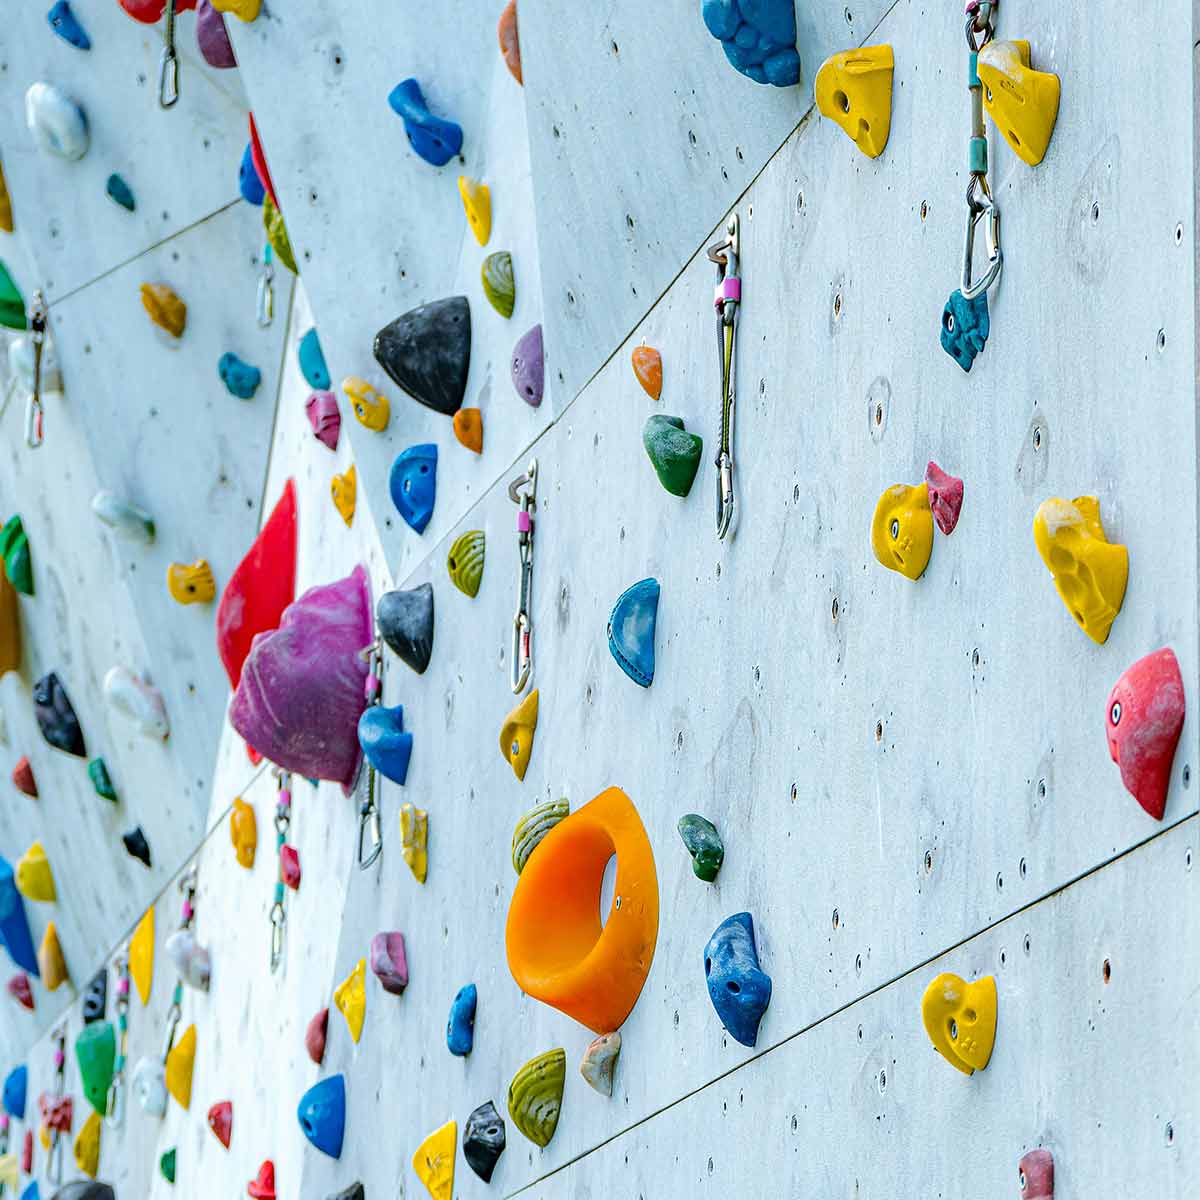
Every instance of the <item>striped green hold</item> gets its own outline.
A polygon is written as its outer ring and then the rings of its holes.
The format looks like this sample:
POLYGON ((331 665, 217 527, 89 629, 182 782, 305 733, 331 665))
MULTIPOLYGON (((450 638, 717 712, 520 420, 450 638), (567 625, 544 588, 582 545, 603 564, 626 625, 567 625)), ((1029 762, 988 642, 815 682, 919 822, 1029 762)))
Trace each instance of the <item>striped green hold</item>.
POLYGON ((118 796, 103 758, 98 757, 90 762, 88 766, 88 774, 97 795, 111 802, 117 802, 118 796))
POLYGON ((565 1084, 566 1057, 564 1048, 557 1048, 532 1059, 521 1067, 511 1082, 508 1094, 508 1111, 518 1130, 539 1147, 546 1147, 553 1137, 558 1123, 565 1084))
POLYGON ((568 816, 570 811, 568 799, 564 798, 556 801, 549 801, 539 804, 521 818, 514 829, 511 854, 514 870, 520 875, 529 857, 540 842, 554 827, 568 816))
POLYGON ((0 555, 3 559, 5 570, 9 583, 20 593, 30 596, 34 595, 34 588, 30 548, 20 515, 14 515, 0 529, 0 555))
POLYGON ((281 263, 294 274, 299 274, 298 269, 282 214, 267 193, 263 202, 263 222, 268 241, 281 263))
POLYGON ((160 1157, 159 1168, 162 1175, 167 1182, 173 1185, 176 1181, 176 1148, 171 1148, 160 1157))
POLYGON ((483 289, 487 298, 494 308, 505 318, 511 318, 514 310, 516 297, 514 269, 511 256, 508 251, 498 251, 487 256, 482 265, 481 276, 483 289))
POLYGON ((464 533, 455 540, 448 555, 447 566, 451 580, 459 590, 469 597, 476 598, 480 585, 485 562, 486 539, 484 530, 473 530, 464 533))
POLYGON ((17 330, 27 329, 26 305, 22 295, 5 264, 0 261, 0 325, 17 330))

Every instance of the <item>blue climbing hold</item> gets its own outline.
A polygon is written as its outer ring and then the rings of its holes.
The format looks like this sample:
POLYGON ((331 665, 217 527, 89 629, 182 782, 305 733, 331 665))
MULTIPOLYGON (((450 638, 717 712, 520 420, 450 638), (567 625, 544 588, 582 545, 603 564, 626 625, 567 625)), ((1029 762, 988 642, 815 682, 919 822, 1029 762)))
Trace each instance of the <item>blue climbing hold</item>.
POLYGON ((770 1002, 772 987, 771 979, 760 967, 755 946, 753 920, 747 911, 729 917, 718 926, 705 948, 705 970, 710 997, 719 1018, 730 1035, 743 1046, 755 1046, 760 1021, 770 1002))
POLYGON ((460 989, 456 995, 451 1007, 447 1028, 447 1044, 451 1054, 462 1057, 470 1054, 473 1047, 474 1029, 477 1001, 477 989, 475 984, 471 983, 460 989))
POLYGON ((656 618, 661 586, 656 579, 648 578, 633 585, 618 598, 610 616, 608 627, 608 644, 613 657, 626 675, 644 688, 649 687, 653 680, 655 664, 655 640, 656 618))
POLYGON ((990 319, 986 289, 972 300, 967 300, 959 289, 950 295, 943 313, 940 339, 943 349, 952 356, 964 371, 969 372, 977 355, 984 350, 990 330, 990 319))
POLYGON ((735 69, 758 83, 784 87, 797 84, 800 76, 800 59, 797 51, 794 0, 702 0, 702 17, 709 32, 721 42, 728 60, 735 69))
POLYGON ((410 447, 398 455, 392 466, 389 484, 392 501, 408 525, 418 534, 423 533, 430 520, 435 502, 438 452, 436 444, 420 444, 410 447))
POLYGON ((227 352, 222 355, 218 365, 218 372, 229 393, 244 400, 248 400, 253 397, 261 381, 261 373, 259 369, 245 362, 232 352, 227 352))
POLYGON ((0 856, 0 938, 13 961, 16 965, 36 977, 40 974, 36 954, 22 898, 16 887, 13 869, 7 860, 0 856))
POLYGON ((333 1158, 340 1158, 343 1143, 345 1122, 345 1090, 344 1075, 338 1074, 321 1080, 307 1090, 301 1099, 298 1108, 298 1120, 305 1135, 316 1148, 333 1158))
POLYGON ((113 201, 130 212, 136 211, 136 203, 134 195, 129 186, 120 175, 114 173, 109 176, 106 183, 106 193, 113 201))
POLYGON ((5 1079, 3 1087, 3 1107, 8 1116, 16 1120, 24 1120, 27 1100, 28 1071, 26 1065, 20 1065, 12 1070, 5 1079))
POLYGON ((403 730, 403 705, 389 708, 373 704, 364 710, 358 724, 358 738, 362 752, 372 767, 391 781, 401 785, 405 784, 412 751, 413 735, 403 730))
POLYGON ((407 136, 415 152, 432 166, 443 166, 461 151, 463 140, 463 130, 457 123, 436 117, 429 111, 418 82, 412 77, 397 85, 388 96, 388 104, 403 120, 407 136))
POLYGON ((86 51, 92 49, 89 37, 73 13, 67 0, 58 0, 49 11, 47 19, 55 33, 74 47, 86 51))
POLYGON ((310 328, 301 340, 298 351, 299 365, 306 382, 314 389, 320 391, 331 391, 331 379, 315 328, 310 328))
POLYGON ((21 1194, 20 1200, 40 1200, 40 1194, 37 1180, 31 1182, 21 1194))
POLYGON ((242 198, 254 206, 262 206, 265 194, 265 190, 254 166, 251 143, 247 143, 241 162, 239 170, 239 188, 242 198))

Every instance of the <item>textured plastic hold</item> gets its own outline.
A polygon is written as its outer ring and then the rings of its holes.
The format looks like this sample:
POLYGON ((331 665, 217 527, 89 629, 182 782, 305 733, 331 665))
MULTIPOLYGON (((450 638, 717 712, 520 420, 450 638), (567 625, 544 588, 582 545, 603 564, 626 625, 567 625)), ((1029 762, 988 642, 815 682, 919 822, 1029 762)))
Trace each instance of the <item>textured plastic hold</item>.
POLYGON ((334 474, 331 483, 331 495, 333 504, 347 527, 352 527, 357 502, 357 476, 356 467, 352 464, 344 474, 334 474))
POLYGON ((28 540, 20 515, 14 515, 6 521, 0 531, 0 555, 3 559, 4 570, 9 583, 19 592, 28 596, 34 595, 34 589, 31 554, 28 540))
POLYGON ((483 446, 483 424, 480 410, 464 408, 455 413, 453 419, 453 427, 456 439, 466 448, 477 454, 482 454, 483 446))
POLYGON ((14 786, 23 794, 32 798, 38 798, 38 791, 33 770, 29 760, 27 756, 22 756, 14 768, 11 776, 14 786))
MULTIPOLYGON (((76 1181, 67 1184, 57 1190, 49 1200, 116 1200, 116 1195, 112 1186, 106 1183, 83 1181, 76 1181)), ((36 1192, 30 1198, 27 1193, 21 1200, 38 1200, 36 1192)))
POLYGON ((0 939, 15 965, 29 972, 36 977, 39 973, 39 966, 23 901, 17 889, 14 872, 10 864, 0 856, 0 939))
POLYGON ((404 936, 400 931, 377 933, 372 939, 370 946, 370 961, 372 972, 376 975, 385 991, 393 995, 402 995, 408 985, 409 977, 404 936))
POLYGON ((343 1075, 337 1074, 320 1081, 308 1090, 301 1099, 298 1110, 299 1123, 306 1137, 318 1150, 335 1159, 340 1158, 344 1136, 345 1112, 345 1084, 343 1075))
POLYGON ((305 406, 308 419, 316 439, 332 451, 336 451, 340 433, 341 419, 336 397, 332 392, 314 392, 309 397, 305 406))
MULTIPOLYGON (((21 1160, 21 1170, 27 1174, 31 1174, 33 1169, 33 1151, 34 1137, 32 1129, 27 1129, 23 1137, 21 1160)), ((32 1181, 22 1194, 21 1200, 40 1200, 36 1181, 32 1181)))
POLYGON ((1023 1156, 1018 1165, 1018 1179, 1021 1200, 1054 1200, 1054 1161, 1052 1153, 1048 1149, 1040 1148, 1032 1151, 1023 1156))
POLYGON ((58 0, 49 11, 47 19, 54 32, 67 43, 81 50, 86 51, 91 49, 91 42, 86 32, 74 14, 67 0, 58 0))
POLYGON ((328 1198, 328 1200, 365 1200, 365 1189, 361 1183, 356 1182, 349 1187, 340 1191, 335 1195, 328 1198))
POLYGON ((122 835, 122 842, 128 854, 142 862, 147 869, 151 867, 151 851, 143 831, 139 825, 132 830, 122 835))
POLYGON ((24 972, 19 972, 8 980, 6 984, 6 990, 21 1007, 29 1011, 34 1011, 35 1003, 30 977, 24 972))
POLYGON ((112 492, 101 490, 92 498, 91 507, 94 516, 124 540, 145 545, 152 544, 156 535, 155 522, 149 513, 143 509, 118 497, 112 492))
POLYGON ((298 360, 301 371, 307 383, 315 390, 326 391, 332 388, 331 378, 315 327, 309 329, 301 339, 298 349, 298 360))
POLYGON ((2 567, 0 567, 0 677, 7 673, 19 670, 22 662, 22 643, 19 604, 16 590, 9 581, 2 567))
POLYGON ((269 192, 264 197, 262 206, 263 224, 267 240, 273 250, 278 261, 293 274, 299 274, 298 267, 283 216, 269 192))
POLYGON ((261 1165, 255 1179, 249 1182, 247 1186, 247 1194, 255 1200, 276 1200, 275 1179, 275 1169, 272 1160, 265 1160, 261 1165))
POLYGON ((11 234, 14 230, 13 216, 11 199, 4 176, 2 164, 0 164, 0 231, 11 234))
POLYGON ((216 595, 216 585, 211 567, 206 560, 200 559, 191 564, 173 563, 169 565, 167 573, 167 584, 169 593, 176 602, 182 605, 213 602, 216 595))
POLYGON ((38 902, 53 903, 57 897, 52 871, 42 843, 36 840, 18 861, 16 867, 16 883, 18 891, 28 899, 38 902))
POLYGON ((227 390, 238 399, 249 400, 254 396, 261 382, 261 370, 245 362, 232 352, 226 352, 221 357, 218 364, 218 373, 227 390))
POLYGON ((134 212, 136 208, 136 200, 132 190, 123 178, 119 174, 113 173, 108 178, 106 182, 106 194, 119 206, 129 212, 134 212))
POLYGON ((746 911, 726 918, 715 930, 705 949, 705 973, 709 994, 715 1010, 725 1029, 741 1046, 755 1046, 761 1020, 769 1005, 772 991, 772 980, 761 968, 757 955, 752 915, 746 911))
POLYGON ((580 1065, 580 1073, 587 1083, 599 1093, 611 1098, 613 1091, 614 1075, 622 1044, 620 1031, 596 1037, 587 1047, 580 1065))
POLYGON ((356 419, 365 427, 375 432, 382 432, 387 429, 390 419, 390 402, 386 397, 365 380, 356 376, 349 376, 342 380, 342 388, 350 402, 356 419))
POLYGON ((1035 544, 1043 561, 1052 574, 1057 592, 1078 626, 1098 645, 1107 640, 1113 621, 1121 609, 1128 579, 1128 551, 1124 545, 1109 543, 1101 521, 1099 502, 1095 496, 1082 496, 1070 501, 1055 497, 1044 501, 1036 513, 1033 526, 1035 544))
POLYGON ((407 78, 397 85, 388 96, 389 107, 402 118, 409 143, 418 156, 435 167, 442 167, 462 151, 463 129, 455 122, 437 117, 430 112, 416 78, 407 78))
POLYGON ((492 306, 499 314, 507 319, 511 317, 515 308, 516 290, 514 271, 511 255, 508 251, 498 251, 486 256, 481 268, 481 281, 485 295, 492 306))
POLYGON ((663 385, 663 366, 661 353, 656 349, 642 345, 634 348, 631 355, 632 369, 638 382, 646 393, 654 400, 660 399, 663 385))
POLYGON ((703 440, 700 435, 686 431, 683 420, 679 417, 657 414, 648 417, 643 430, 643 445, 661 484, 670 494, 683 498, 689 495, 698 468, 703 449, 703 440))
POLYGON ((457 1129, 457 1123, 453 1119, 439 1129, 427 1136, 415 1152, 412 1159, 413 1169, 433 1200, 452 1200, 453 1192, 457 1129))
POLYGON ((510 764, 518 780, 523 781, 529 764, 538 719, 539 697, 538 689, 533 689, 507 717, 500 733, 500 747, 502 755, 510 764))
POLYGON ((114 710, 133 722, 141 734, 153 739, 164 741, 169 737, 170 726, 162 696, 158 689, 141 678, 128 668, 119 665, 110 668, 105 677, 103 687, 105 698, 114 710))
POLYGON ((885 149, 890 131, 894 59, 892 45, 885 44, 845 51, 831 56, 818 71, 815 81, 815 97, 820 113, 836 122, 866 156, 876 159, 885 149))
POLYGON ((460 175, 458 179, 458 187, 468 222, 478 244, 485 247, 490 238, 492 219, 490 190, 488 186, 466 175, 460 175))
POLYGON ((237 861, 244 869, 253 869, 257 845, 257 827, 255 809, 239 797, 234 799, 230 817, 230 833, 237 861))
POLYGON ((244 150, 243 155, 239 168, 239 191, 243 199, 248 203, 254 206, 262 206, 265 196, 265 188, 254 166, 252 144, 248 142, 244 150))
POLYGON ((129 952, 129 964, 130 974, 143 1007, 148 1003, 151 995, 153 976, 155 945, 155 922, 153 905, 146 911, 136 927, 130 941, 129 952))
POLYGON ((475 1019, 477 1004, 477 989, 475 984, 471 983, 460 989, 452 1002, 448 1020, 446 1037, 448 1049, 452 1055, 464 1057, 470 1054, 473 1048, 475 1019))
POLYGON ((943 472, 934 461, 930 461, 927 466, 925 479, 931 510, 938 526, 942 533, 948 536, 953 533, 960 516, 964 492, 964 485, 961 479, 943 472))
POLYGON ((0 325, 15 330, 25 330, 28 326, 25 301, 11 274, 5 265, 0 261, 0 325))
POLYGON ((950 295, 943 312, 940 337, 942 348, 969 374, 976 356, 983 352, 990 332, 990 319, 986 289, 972 300, 967 300, 958 289, 950 295))
POLYGON ((258 17, 261 6, 261 0, 211 0, 214 8, 221 13, 228 13, 247 23, 253 22, 258 17))
POLYGON ((993 1050, 997 1020, 997 991, 994 978, 990 975, 969 984, 956 974, 944 973, 933 980, 926 990, 922 1002, 922 1021, 935 1049, 958 1070, 968 1075, 987 1067, 993 1050))
POLYGON ((211 960, 208 950, 200 945, 191 929, 180 929, 171 934, 164 945, 168 957, 185 984, 196 990, 208 991, 211 977, 211 960))
POLYGON ((230 69, 237 66, 236 56, 231 43, 222 13, 215 8, 210 0, 198 0, 197 6, 196 33, 198 47, 206 63, 215 69, 230 69))
POLYGON ((928 487, 923 483, 912 487, 902 484, 893 485, 882 494, 875 509, 871 525, 871 544, 877 560, 884 566, 914 581, 920 578, 927 566, 932 552, 934 524, 928 487))
POLYGON ((4 1110, 14 1120, 24 1120, 26 1111, 28 1076, 27 1066, 21 1065, 12 1070, 6 1077, 3 1085, 2 1098, 4 1110))
POLYGON ((90 144, 90 136, 86 115, 78 102, 56 86, 45 82, 38 82, 29 87, 25 96, 25 113, 27 126, 39 148, 48 153, 67 161, 78 161, 86 155, 90 144))
POLYGON ((724 853, 723 842, 715 825, 699 814, 692 813, 681 817, 677 824, 677 829, 692 860, 693 870, 697 878, 710 883, 715 881, 723 861, 724 853))
MULTIPOLYGON (((154 24, 162 19, 166 5, 166 0, 118 0, 121 7, 132 19, 147 24, 154 24)), ((176 5, 177 14, 196 9, 197 0, 177 0, 176 5)))
POLYGON ((415 807, 411 802, 401 805, 400 814, 403 858, 418 883, 423 884, 427 879, 428 856, 427 850, 428 832, 428 816, 426 811, 415 807))
POLYGON ((455 296, 423 305, 404 314, 379 331, 374 341, 374 356, 390 378, 418 402, 450 417, 462 406, 469 372, 471 345, 471 319, 469 302, 465 296, 455 296))
POLYGON ((418 674, 423 674, 429 665, 433 646, 434 628, 434 596, 431 583, 424 583, 411 590, 397 590, 385 593, 377 604, 376 619, 381 637, 393 652, 418 674))
POLYGON ((549 801, 539 804, 518 821, 512 836, 511 859, 515 872, 520 875, 531 854, 549 832, 570 814, 569 802, 565 798, 555 801, 549 801))
POLYGON ((1170 648, 1162 648, 1132 664, 1122 675, 1109 694, 1106 713, 1107 742, 1111 759, 1119 766, 1123 784, 1144 810, 1156 820, 1163 820, 1174 758, 1186 713, 1184 685, 1176 656, 1170 648))
POLYGON ((80 1071, 81 1084, 85 1098, 95 1111, 102 1115, 106 1114, 108 1089, 112 1081, 116 1052, 116 1039, 113 1025, 107 1021, 86 1026, 76 1040, 75 1051, 80 1071))
POLYGON ((721 43, 728 61, 738 71, 757 83, 785 87, 799 83, 800 61, 796 48, 795 8, 791 0, 702 0, 702 15, 706 27, 721 43))
POLYGON ((86 757, 86 747, 79 723, 64 687, 55 672, 50 672, 35 683, 32 692, 35 715, 43 738, 53 747, 77 757, 86 757))
POLYGON ((508 1112, 517 1129, 534 1144, 544 1148, 553 1138, 559 1119, 566 1075, 566 1057, 564 1048, 557 1048, 528 1061, 515 1075, 508 1090, 508 1112))
POLYGON ((363 712, 358 724, 358 738, 364 756, 374 769, 390 780, 402 786, 406 781, 413 745, 413 735, 403 729, 403 706, 388 708, 381 705, 371 705, 363 712))
POLYGON ((616 1031, 636 1005, 654 956, 659 920, 658 882, 652 848, 637 810, 623 791, 611 787, 550 830, 525 864, 513 893, 506 924, 506 947, 509 970, 523 992, 563 1012, 599 1034, 616 1031), (607 863, 615 853, 617 860, 614 900, 606 925, 600 925, 599 898, 607 863))
POLYGON ((315 1064, 320 1065, 323 1061, 326 1046, 329 1014, 329 1008, 325 1007, 318 1011, 310 1020, 306 1028, 305 1037, 305 1046, 307 1054, 315 1064))
POLYGON ((510 72, 519 84, 523 85, 523 76, 519 37, 516 0, 509 0, 499 19, 498 26, 498 40, 502 56, 510 72))
POLYGON ((294 847, 285 844, 279 848, 279 864, 280 876, 284 884, 294 891, 299 889, 301 881, 301 868, 298 852, 294 847))
POLYGON ((100 969, 93 977, 86 988, 82 1007, 82 1015, 85 1025, 91 1025, 102 1020, 105 1014, 107 999, 107 979, 108 973, 106 965, 100 969))
POLYGON ((992 40, 979 51, 977 68, 983 86, 984 108, 1016 155, 1032 167, 1038 165, 1046 154, 1054 129, 1058 112, 1061 87, 1058 75, 1032 70, 1030 42, 1021 40, 1009 41, 992 40))
POLYGON ((233 1109, 231 1101, 222 1101, 214 1104, 209 1108, 207 1115, 207 1124, 214 1135, 227 1151, 231 1141, 233 1118, 233 1109))
MULTIPOLYGON (((88 1116, 75 1140, 73 1151, 76 1166, 79 1171, 90 1179, 94 1179, 99 1168, 100 1142, 102 1123, 101 1113, 93 1112, 88 1116)), ((80 1192, 81 1196, 88 1193, 80 1192)))
POLYGON ((40 977, 47 990, 53 992, 70 978, 55 924, 52 920, 46 928, 38 953, 38 964, 40 977))
POLYGON ((539 323, 524 334, 514 348, 511 360, 511 373, 514 387, 517 393, 526 403, 535 408, 540 407, 544 393, 544 348, 542 327, 539 323))
POLYGON ((275 207, 279 207, 277 190, 274 186, 269 170, 265 154, 253 114, 250 112, 248 122, 252 163, 255 172, 260 180, 266 196, 270 198, 275 207))
POLYGON ((462 534, 453 543, 447 559, 447 569, 453 583, 461 592, 471 598, 477 596, 483 573, 486 548, 486 536, 483 530, 472 530, 462 534))
POLYGON ((162 283, 142 283, 140 290, 143 307, 154 324, 176 339, 181 339, 186 326, 187 310, 186 305, 170 286, 162 283))
MULTIPOLYGON (((20 1181, 20 1166, 16 1153, 8 1152, 0 1156, 0 1194, 5 1194, 2 1190, 6 1187, 11 1189, 13 1196, 16 1196, 20 1181)), ((37 1185, 31 1183, 31 1188, 37 1185)))
POLYGON ((608 645, 612 655, 624 673, 643 688, 648 688, 653 681, 655 666, 655 628, 661 586, 656 579, 650 578, 634 584, 618 598, 611 613, 607 629, 608 645))
POLYGON ((365 1019, 365 977, 366 963, 365 959, 360 959, 352 972, 334 991, 334 1003, 345 1019, 353 1041, 357 1044, 360 1039, 365 1019))
POLYGON ((174 1147, 162 1154, 159 1160, 159 1169, 162 1176, 168 1183, 174 1184, 176 1180, 177 1152, 174 1147))
POLYGON ((471 1111, 464 1128, 463 1145, 464 1157, 474 1173, 486 1183, 490 1181, 496 1165, 506 1146, 506 1124, 491 1100, 471 1111))
POLYGON ((38 1107, 41 1118, 41 1127, 39 1131, 39 1139, 47 1150, 50 1130, 62 1133, 71 1133, 73 1123, 73 1100, 70 1096, 56 1097, 44 1092, 39 1096, 38 1107))
POLYGON ((418 534, 423 533, 431 519, 436 498, 436 476, 438 453, 437 444, 425 443, 412 446, 399 454, 393 463, 389 479, 389 490, 394 505, 407 524, 418 534))

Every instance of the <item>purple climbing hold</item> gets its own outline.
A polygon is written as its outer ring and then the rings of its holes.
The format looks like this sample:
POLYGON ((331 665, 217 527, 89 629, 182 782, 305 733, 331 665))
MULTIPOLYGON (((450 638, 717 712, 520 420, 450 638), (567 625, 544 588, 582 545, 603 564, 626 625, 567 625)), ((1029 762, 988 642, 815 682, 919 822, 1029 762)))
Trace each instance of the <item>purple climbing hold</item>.
POLYGON ((404 937, 402 932, 380 932, 373 937, 370 947, 370 963, 372 971, 379 979, 385 991, 394 995, 402 995, 407 986, 409 977, 404 937))
POLYGON ((532 407, 539 407, 542 401, 544 388, 544 352, 542 327, 539 323, 529 330, 517 343, 513 351, 511 367, 513 383, 518 395, 532 407))
POLYGON ((198 47, 207 64, 215 69, 229 69, 237 66, 237 61, 228 34, 222 13, 216 10, 209 0, 199 0, 196 9, 196 31, 198 47))

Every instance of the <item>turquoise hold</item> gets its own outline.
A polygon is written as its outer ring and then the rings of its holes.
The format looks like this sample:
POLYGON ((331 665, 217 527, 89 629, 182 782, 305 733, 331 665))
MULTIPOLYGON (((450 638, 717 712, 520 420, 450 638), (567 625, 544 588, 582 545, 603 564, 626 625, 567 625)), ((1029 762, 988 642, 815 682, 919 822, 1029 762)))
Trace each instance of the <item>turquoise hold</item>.
POLYGON ((452 1003, 447 1026, 447 1044, 451 1054, 461 1057, 469 1055, 473 1048, 474 1029, 477 1003, 477 989, 475 984, 471 983, 460 989, 452 1003))
POLYGON ((431 518, 436 498, 436 477, 438 450, 436 444, 420 444, 410 447, 397 456, 391 470, 389 482, 390 494, 395 506, 407 524, 418 534, 423 533, 431 518))
POLYGON ((362 752, 371 766, 391 781, 403 786, 406 781, 414 737, 403 729, 403 706, 388 708, 373 704, 364 710, 358 724, 358 738, 362 752))
POLYGON ((462 151, 463 130, 457 123, 434 116, 429 110, 418 82, 412 77, 397 85, 388 96, 388 104, 403 120, 407 137, 414 151, 424 160, 434 166, 443 166, 462 151))
POLYGON ((728 61, 736 70, 758 83, 784 87, 797 84, 800 76, 800 59, 796 48, 797 34, 793 0, 702 0, 702 15, 706 28, 721 43, 728 61))
POLYGON ((261 382, 261 370, 245 362, 232 352, 225 352, 219 361, 218 372, 228 391, 233 395, 244 400, 249 400, 254 396, 261 382))
POLYGON ((331 391, 331 379, 315 328, 310 328, 301 339, 298 351, 300 369, 307 383, 314 389, 320 391, 331 391))
POLYGON ((136 211, 136 202, 133 192, 120 175, 114 173, 109 176, 106 185, 106 193, 117 204, 130 212, 136 211))
POLYGON ((990 319, 986 289, 972 300, 967 300, 959 289, 950 295, 943 312, 940 339, 942 347, 960 366, 964 371, 969 373, 976 357, 984 350, 990 331, 990 319))
POLYGON ((656 619, 661 587, 655 578, 647 578, 631 586, 616 601, 608 623, 608 646, 616 662, 628 677, 644 688, 648 688, 653 681, 655 666, 655 641, 656 619))
POLYGON ((104 799, 114 802, 118 801, 118 795, 105 762, 102 757, 91 760, 88 766, 88 774, 97 795, 104 799))

